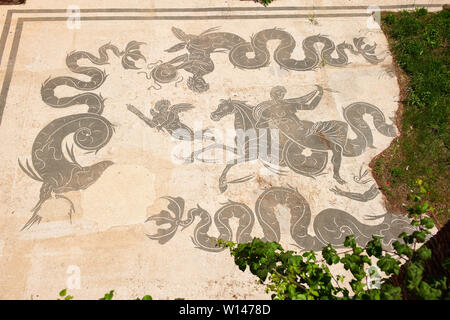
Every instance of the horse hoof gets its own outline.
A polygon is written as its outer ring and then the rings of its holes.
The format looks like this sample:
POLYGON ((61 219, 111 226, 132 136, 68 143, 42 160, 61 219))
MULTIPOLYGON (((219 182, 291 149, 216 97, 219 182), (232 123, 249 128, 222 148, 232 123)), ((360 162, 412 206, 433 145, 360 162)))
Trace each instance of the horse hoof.
POLYGON ((346 182, 346 181, 339 177, 334 177, 334 178, 338 183, 342 185, 347 183, 346 182))
POLYGON ((222 184, 224 185, 219 185, 219 187, 220 193, 224 193, 227 189, 228 188, 226 184, 222 184))

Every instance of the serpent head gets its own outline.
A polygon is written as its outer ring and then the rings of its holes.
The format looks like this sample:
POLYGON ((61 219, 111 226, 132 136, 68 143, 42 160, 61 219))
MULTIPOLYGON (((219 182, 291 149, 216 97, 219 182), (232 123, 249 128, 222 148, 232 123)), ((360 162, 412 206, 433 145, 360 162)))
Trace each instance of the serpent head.
POLYGON ((405 216, 396 214, 385 214, 383 224, 387 225, 388 229, 382 231, 383 237, 382 243, 387 246, 392 246, 393 242, 398 239, 399 235, 404 232, 408 234, 413 233, 414 229, 411 224, 410 219, 405 216))

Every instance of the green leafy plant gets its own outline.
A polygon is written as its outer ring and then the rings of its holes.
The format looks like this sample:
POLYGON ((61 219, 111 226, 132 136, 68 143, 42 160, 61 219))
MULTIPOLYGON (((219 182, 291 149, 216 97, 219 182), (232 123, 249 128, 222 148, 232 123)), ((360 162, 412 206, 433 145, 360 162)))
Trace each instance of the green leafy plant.
POLYGON ((317 22, 316 17, 314 13, 310 15, 308 15, 308 20, 309 20, 311 24, 316 25, 318 24, 318 20, 317 22))
POLYGON ((99 299, 100 300, 112 300, 114 295, 114 290, 109 291, 111 292, 105 293, 104 297, 99 299))
POLYGON ((59 296, 62 297, 57 299, 60 300, 72 300, 73 298, 73 296, 69 295, 67 295, 67 289, 64 289, 59 292, 59 296))
POLYGON ((400 204, 396 205, 400 200, 399 194, 406 196, 406 192, 413 187, 417 178, 426 179, 428 183, 428 193, 421 195, 422 199, 427 200, 436 210, 435 219, 438 225, 443 225, 449 218, 448 202, 449 204, 448 189, 449 173, 448 164, 449 154, 448 149, 450 140, 448 127, 449 119, 450 91, 449 58, 450 12, 448 8, 438 12, 430 12, 422 8, 414 11, 390 12, 382 13, 382 28, 388 39, 391 53, 394 59, 403 72, 398 73, 402 95, 402 106, 398 115, 401 130, 399 138, 381 155, 373 160, 375 176, 380 185, 384 185, 386 181, 395 182, 388 188, 383 188, 388 199, 392 203, 398 208, 400 204), (378 165, 380 158, 382 163, 378 165))
POLYGON ((138 297, 136 300, 153 300, 152 296, 148 295, 146 295, 141 298, 138 297))
MULTIPOLYGON (((63 297, 63 300, 73 300, 73 296, 69 295, 67 295, 67 289, 63 289, 59 294, 62 299, 63 297)), ((113 300, 114 294, 114 290, 112 290, 107 293, 105 293, 103 297, 97 300, 113 300)), ((152 296, 150 295, 145 295, 141 298, 137 297, 135 300, 153 300, 152 296)), ((184 298, 177 298, 173 300, 184 300, 184 298)), ((62 300, 60 299, 59 299, 57 300, 62 300)))
MULTIPOLYGON (((434 210, 427 201, 423 201, 422 195, 427 193, 426 183, 420 179, 416 179, 416 192, 410 194, 410 198, 415 204, 408 209, 413 231, 409 234, 403 232, 393 244, 393 251, 385 250, 382 246, 382 237, 374 235, 364 248, 357 245, 354 235, 347 236, 344 243, 345 250, 339 252, 330 244, 322 248, 320 259, 315 251, 309 251, 299 254, 293 251, 287 251, 277 242, 267 242, 255 237, 251 243, 238 243, 219 241, 217 245, 229 249, 235 263, 242 272, 248 268, 266 287, 266 292, 270 293, 273 300, 397 300, 409 298, 430 300, 449 299, 448 280, 445 276, 431 277, 425 273, 425 263, 432 257, 432 251, 424 244, 434 228, 434 223, 430 216, 434 210), (347 275, 333 273, 329 268, 340 265, 348 271, 347 275)), ((73 299, 64 288, 58 295, 65 300, 73 299)), ((112 300, 114 296, 113 289, 98 300, 112 300)), ((445 257, 442 265, 445 269, 450 270, 450 257, 445 257)), ((146 295, 135 300, 153 300, 152 296, 146 295)), ((174 300, 184 300, 179 298, 174 300)))
MULTIPOLYGON (((434 221, 426 215, 434 209, 426 202, 421 202, 420 195, 413 195, 417 203, 408 211, 414 231, 410 234, 403 233, 399 235, 399 240, 393 243, 394 252, 383 250, 381 237, 374 235, 364 248, 358 246, 353 235, 347 236, 343 245, 348 249, 339 253, 330 243, 322 249, 322 258, 319 260, 315 252, 311 251, 298 254, 293 251, 287 251, 277 242, 265 242, 255 237, 251 243, 236 244, 232 242, 219 242, 220 246, 228 248, 240 270, 244 271, 248 268, 266 287, 266 292, 271 293, 272 299, 281 300, 382 300, 402 299, 407 296, 413 296, 419 299, 440 299, 449 298, 446 278, 433 279, 427 278, 424 272, 424 264, 431 256, 431 251, 427 246, 423 245, 434 226, 434 221), (351 274, 349 280, 342 274, 335 275, 329 270, 332 265, 340 265, 351 274), (374 277, 377 269, 369 268, 375 264, 384 273, 384 277, 374 277), (396 283, 393 279, 403 273, 404 277, 401 283, 396 283)), ((450 263, 445 260, 447 267, 450 263)))

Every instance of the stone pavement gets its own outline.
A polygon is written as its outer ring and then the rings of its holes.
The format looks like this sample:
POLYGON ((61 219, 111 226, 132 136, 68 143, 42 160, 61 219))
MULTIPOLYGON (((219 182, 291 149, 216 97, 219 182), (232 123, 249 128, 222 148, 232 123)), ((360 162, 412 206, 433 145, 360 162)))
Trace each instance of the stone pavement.
MULTIPOLYGON (((114 288, 118 298, 133 298, 147 294, 159 299, 182 297, 189 299, 269 298, 251 274, 239 272, 228 252, 215 248, 216 238, 244 242, 256 237, 279 242, 286 248, 297 250, 318 250, 329 242, 341 247, 346 234, 353 233, 362 246, 375 234, 384 236, 384 246, 389 247, 401 231, 408 231, 408 220, 394 213, 388 213, 367 164, 397 136, 395 117, 399 91, 385 37, 371 14, 376 9, 370 1, 302 1, 279 0, 267 8, 246 1, 196 1, 194 5, 179 1, 46 1, 28 0, 25 6, 0 6, 0 21, 3 26, 0 41, 0 140, 4 146, 0 158, 2 178, 0 189, 0 299, 54 299, 63 287, 77 298, 95 299, 114 288)), ((413 8, 412 1, 376 1, 379 8, 393 10, 413 8)), ((430 10, 440 10, 440 1, 423 1, 430 10)))

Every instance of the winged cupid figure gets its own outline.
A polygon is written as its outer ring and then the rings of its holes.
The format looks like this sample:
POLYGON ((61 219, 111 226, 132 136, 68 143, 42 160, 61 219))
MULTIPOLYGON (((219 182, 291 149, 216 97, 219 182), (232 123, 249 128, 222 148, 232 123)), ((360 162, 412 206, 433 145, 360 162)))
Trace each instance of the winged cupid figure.
POLYGON ((193 105, 186 103, 171 105, 170 101, 166 100, 159 100, 150 111, 151 119, 147 117, 133 105, 128 104, 127 106, 128 110, 135 114, 139 118, 145 122, 150 128, 155 128, 159 131, 165 131, 174 137, 180 140, 193 140, 194 136, 193 130, 182 122, 179 117, 179 113, 193 109, 193 105))

